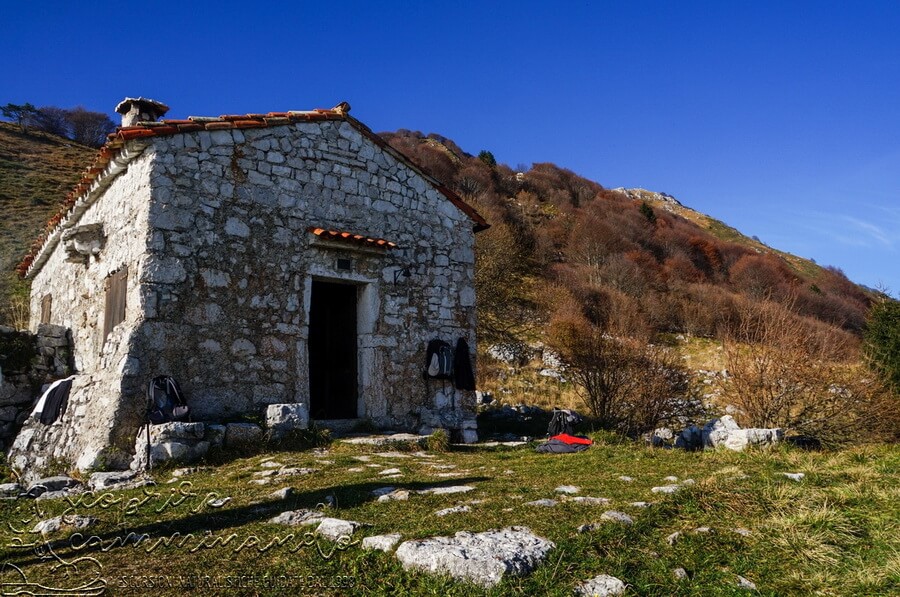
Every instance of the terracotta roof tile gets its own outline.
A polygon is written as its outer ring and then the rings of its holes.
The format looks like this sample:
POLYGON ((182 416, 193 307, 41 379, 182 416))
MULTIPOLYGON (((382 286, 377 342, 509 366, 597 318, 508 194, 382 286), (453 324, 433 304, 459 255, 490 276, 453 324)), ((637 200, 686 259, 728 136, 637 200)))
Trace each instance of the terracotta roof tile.
POLYGON ((377 248, 389 249, 397 247, 396 243, 383 239, 373 238, 363 235, 345 231, 331 230, 319 227, 309 227, 308 231, 317 236, 324 239, 377 248))

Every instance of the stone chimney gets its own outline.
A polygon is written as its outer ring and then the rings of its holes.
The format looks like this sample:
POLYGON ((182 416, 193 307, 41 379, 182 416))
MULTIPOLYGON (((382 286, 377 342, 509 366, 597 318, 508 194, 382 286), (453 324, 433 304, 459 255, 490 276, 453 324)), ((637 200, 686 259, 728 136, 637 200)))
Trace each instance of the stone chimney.
POLYGON ((121 127, 135 126, 138 122, 156 121, 168 112, 169 107, 163 103, 150 99, 141 97, 135 98, 127 97, 116 106, 115 111, 122 115, 121 127))

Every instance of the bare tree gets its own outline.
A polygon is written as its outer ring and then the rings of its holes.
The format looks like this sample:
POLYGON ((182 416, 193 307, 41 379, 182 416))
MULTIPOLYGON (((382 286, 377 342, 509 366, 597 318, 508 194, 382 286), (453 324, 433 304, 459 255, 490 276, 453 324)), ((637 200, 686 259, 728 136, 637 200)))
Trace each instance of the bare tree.
POLYGON ((560 355, 565 364, 566 374, 579 388, 584 402, 600 425, 629 434, 639 434, 681 416, 692 416, 697 406, 689 397, 689 376, 674 354, 659 346, 647 345, 630 339, 613 337, 587 322, 578 318, 564 317, 552 321, 549 343, 560 355))
POLYGON ((53 106, 45 106, 38 109, 34 117, 34 128, 52 134, 64 137, 70 137, 72 128, 69 110, 53 106))
POLYGON ((71 123, 72 139, 81 144, 98 147, 104 143, 108 134, 115 130, 115 124, 105 113, 89 111, 81 105, 69 111, 69 118, 71 123))

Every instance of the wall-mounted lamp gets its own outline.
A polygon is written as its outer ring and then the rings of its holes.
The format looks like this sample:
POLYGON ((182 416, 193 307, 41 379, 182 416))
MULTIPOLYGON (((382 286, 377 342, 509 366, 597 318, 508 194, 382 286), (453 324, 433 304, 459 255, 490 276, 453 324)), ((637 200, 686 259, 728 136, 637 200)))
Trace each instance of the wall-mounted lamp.
POLYGON ((395 270, 393 274, 393 279, 395 286, 399 282, 400 278, 407 279, 411 277, 411 271, 409 265, 402 268, 395 270))

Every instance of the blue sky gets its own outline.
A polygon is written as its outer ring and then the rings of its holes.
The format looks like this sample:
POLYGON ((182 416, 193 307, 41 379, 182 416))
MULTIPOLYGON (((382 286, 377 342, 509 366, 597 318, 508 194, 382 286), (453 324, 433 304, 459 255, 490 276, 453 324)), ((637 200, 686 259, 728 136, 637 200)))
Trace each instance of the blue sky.
POLYGON ((404 128, 444 134, 472 154, 487 148, 509 166, 551 161, 610 187, 641 187, 664 192, 775 247, 843 269, 852 280, 871 286, 884 285, 900 296, 900 12, 900 2, 687 2, 466 2, 186 2, 42 2, 35 0, 5 11, 0 26, 0 55, 4 56, 0 101, 110 111, 126 95, 144 95, 170 104, 170 117, 331 107, 346 99, 355 116, 377 131, 404 128))

